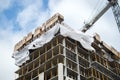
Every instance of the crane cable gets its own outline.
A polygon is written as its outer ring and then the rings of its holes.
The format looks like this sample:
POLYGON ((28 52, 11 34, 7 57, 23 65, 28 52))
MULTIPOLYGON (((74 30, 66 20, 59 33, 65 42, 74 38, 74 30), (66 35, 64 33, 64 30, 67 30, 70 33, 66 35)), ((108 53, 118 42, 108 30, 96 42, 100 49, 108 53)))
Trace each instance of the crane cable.
POLYGON ((91 19, 91 18, 96 15, 99 11, 97 10, 101 10, 100 9, 104 2, 102 1, 104 0, 98 0, 96 4, 91 13, 87 20, 88 20, 89 23, 91 19))

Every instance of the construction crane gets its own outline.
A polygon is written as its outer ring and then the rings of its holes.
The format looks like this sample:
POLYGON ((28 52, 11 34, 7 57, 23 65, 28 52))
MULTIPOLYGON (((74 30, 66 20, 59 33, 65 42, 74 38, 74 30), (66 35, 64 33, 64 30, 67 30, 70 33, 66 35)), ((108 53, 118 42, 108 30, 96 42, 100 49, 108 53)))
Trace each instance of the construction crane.
POLYGON ((86 23, 81 29, 81 31, 85 33, 88 29, 90 29, 93 25, 105 12, 111 7, 116 21, 118 27, 119 33, 120 31, 120 7, 118 3, 118 0, 107 0, 109 1, 105 7, 94 17, 93 18, 93 19, 89 21, 91 22, 86 23))

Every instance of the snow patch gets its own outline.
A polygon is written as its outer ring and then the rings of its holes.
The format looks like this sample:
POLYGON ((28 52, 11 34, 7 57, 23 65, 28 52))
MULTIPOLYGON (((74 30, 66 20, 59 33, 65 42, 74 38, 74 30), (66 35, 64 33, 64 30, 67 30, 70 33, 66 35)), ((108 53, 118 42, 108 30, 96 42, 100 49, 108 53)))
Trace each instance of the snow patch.
POLYGON ((68 37, 80 42, 82 46, 86 49, 91 51, 95 49, 91 46, 92 41, 93 43, 93 38, 90 36, 83 33, 79 31, 72 30, 67 27, 64 27, 66 26, 58 23, 55 25, 55 26, 43 34, 37 39, 35 40, 23 49, 21 51, 17 51, 13 53, 13 57, 15 60, 15 64, 18 66, 22 65, 24 63, 28 60, 29 60, 29 50, 32 49, 36 49, 41 47, 45 44, 51 41, 57 32, 60 30, 60 34, 65 37, 68 37))

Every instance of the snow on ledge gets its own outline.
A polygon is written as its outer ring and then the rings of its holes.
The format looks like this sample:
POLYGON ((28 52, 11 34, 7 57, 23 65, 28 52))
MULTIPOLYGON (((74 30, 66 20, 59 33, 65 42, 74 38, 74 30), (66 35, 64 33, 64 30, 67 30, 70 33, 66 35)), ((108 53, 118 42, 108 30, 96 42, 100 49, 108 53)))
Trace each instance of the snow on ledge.
POLYGON ((72 30, 67 27, 64 25, 57 23, 56 25, 49 30, 43 34, 37 39, 35 40, 27 46, 20 51, 17 51, 13 53, 13 57, 15 60, 15 64, 18 66, 22 65, 24 63, 28 60, 29 60, 29 53, 30 55, 29 50, 32 49, 36 49, 43 46, 45 44, 51 41, 57 32, 60 30, 60 34, 65 37, 68 37, 80 42, 82 46, 86 49, 90 51, 94 50, 94 49, 91 45, 92 41, 93 43, 93 38, 91 36, 87 35, 86 35, 83 33, 79 31, 72 30))

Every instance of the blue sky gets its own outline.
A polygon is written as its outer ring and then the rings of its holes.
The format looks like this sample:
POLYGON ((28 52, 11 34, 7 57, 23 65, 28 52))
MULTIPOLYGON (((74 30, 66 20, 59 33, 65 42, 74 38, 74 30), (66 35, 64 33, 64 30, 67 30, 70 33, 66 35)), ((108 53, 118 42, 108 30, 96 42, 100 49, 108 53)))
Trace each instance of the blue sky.
MULTIPOLYGON (((34 32, 35 28, 36 28, 42 25, 42 23, 43 23, 53 15, 58 12, 63 15, 65 19, 65 23, 66 23, 75 29, 80 29, 84 24, 84 22, 86 22, 94 16, 107 2, 107 0, 83 0, 0 0, 0 53, 0 66, 1 64, 0 73, 0 80, 11 80, 15 79, 15 75, 14 72, 19 68, 13 64, 15 64, 14 58, 13 60, 12 57, 11 58, 13 52, 14 46, 18 41, 19 41, 26 35, 30 32, 34 32)), ((104 41, 115 48, 119 51, 120 51, 120 34, 119 32, 111 9, 109 9, 93 26, 86 34, 92 35, 95 33, 101 34, 100 35, 102 40, 104 41)))

